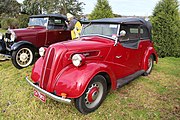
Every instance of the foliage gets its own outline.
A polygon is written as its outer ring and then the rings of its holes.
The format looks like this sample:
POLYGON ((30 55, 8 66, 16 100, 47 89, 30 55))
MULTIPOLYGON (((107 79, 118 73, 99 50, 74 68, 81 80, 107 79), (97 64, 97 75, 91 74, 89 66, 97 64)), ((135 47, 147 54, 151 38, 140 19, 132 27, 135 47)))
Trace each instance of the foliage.
POLYGON ((122 16, 118 14, 114 14, 114 17, 122 17, 122 16))
POLYGON ((15 0, 0 0, 0 27, 4 28, 2 29, 6 29, 9 27, 7 26, 14 28, 18 27, 17 26, 17 20, 13 19, 18 16, 20 11, 20 7, 21 5, 15 0), (5 21, 6 20, 8 21, 5 21), (13 23, 10 23, 11 22, 13 23))
POLYGON ((17 19, 19 24, 19 26, 17 27, 22 28, 26 28, 28 25, 29 19, 29 15, 24 14, 20 14, 22 15, 19 15, 17 19))
POLYGON ((74 15, 79 18, 82 13, 82 11, 84 3, 82 2, 77 1, 79 0, 59 0, 59 3, 61 3, 58 8, 59 8, 59 12, 62 14, 70 13, 74 15))
POLYGON ((15 0, 0 0, 0 23, 1 23, 3 23, 3 25, 0 24, 0 27, 4 28, 2 29, 7 29, 8 27, 9 26, 13 28, 15 28, 19 25, 20 28, 25 27, 27 26, 28 20, 28 16, 30 15, 34 15, 46 13, 48 14, 51 13, 58 13, 66 15, 68 12, 74 15, 78 18, 81 16, 84 3, 77 0, 24 0, 22 6, 15 0), (20 11, 20 6, 21 8, 21 13, 25 13, 20 15, 19 16, 20 11), (17 20, 18 20, 19 24, 17 24, 17 20), (15 19, 16 17, 17 19, 15 19), (28 15, 25 15, 26 14, 28 15), (5 21, 6 20, 8 21, 5 21), (10 23, 11 22, 13 23, 10 23))
POLYGON ((76 16, 77 17, 79 17, 82 13, 82 11, 83 7, 81 7, 85 4, 82 2, 77 1, 79 0, 25 0, 23 3, 23 11, 28 14, 31 15, 39 14, 44 13, 60 13, 65 15, 65 14, 69 12, 70 13, 76 16))
POLYGON ((40 2, 42 1, 40 0, 25 0, 23 1, 22 12, 25 13, 29 15, 33 15, 42 14, 42 10, 40 2))
POLYGON ((5 30, 0 28, 0 33, 5 33, 7 31, 5 30))
POLYGON ((11 61, 0 62, 0 119, 5 120, 42 120, 40 119, 49 120, 56 120, 60 119, 65 120, 69 120, 73 119, 78 120, 138 120, 179 120, 180 100, 179 96, 180 94, 179 86, 180 74, 180 58, 160 58, 158 64, 154 66, 154 69, 150 75, 146 77, 143 76, 139 77, 132 82, 119 89, 115 91, 110 91, 105 100, 100 107, 96 111, 92 113, 87 115, 83 115, 78 112, 75 108, 73 104, 69 105, 63 103, 57 102, 51 99, 47 99, 46 103, 43 103, 33 96, 33 88, 26 82, 25 77, 28 73, 30 76, 32 67, 25 68, 21 70, 16 69, 12 64, 11 61))
POLYGON ((97 0, 97 3, 94 9, 90 15, 89 14, 89 18, 90 20, 95 19, 106 18, 110 18, 114 17, 113 12, 110 5, 109 4, 108 0, 97 0))
POLYGON ((13 28, 18 28, 18 20, 14 18, 3 18, 1 21, 1 25, 2 29, 6 29, 10 28, 15 29, 13 28))
POLYGON ((153 38, 155 45, 156 48, 160 57, 170 56, 179 57, 180 57, 180 16, 178 6, 178 1, 176 0, 161 0, 156 6, 153 12, 153 17, 152 15, 151 20, 153 27, 153 38))
POLYGON ((20 10, 20 4, 15 0, 0 0, 0 15, 5 14, 11 17, 15 17, 19 14, 20 10))

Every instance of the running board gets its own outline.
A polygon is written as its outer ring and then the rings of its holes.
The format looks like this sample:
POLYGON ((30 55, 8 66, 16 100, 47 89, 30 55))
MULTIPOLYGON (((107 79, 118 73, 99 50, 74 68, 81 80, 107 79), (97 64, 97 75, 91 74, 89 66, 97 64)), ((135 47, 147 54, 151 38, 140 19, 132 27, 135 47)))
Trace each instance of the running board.
POLYGON ((117 88, 119 88, 127 84, 132 81, 136 78, 141 75, 146 71, 142 70, 139 70, 141 71, 138 71, 135 73, 123 78, 117 80, 117 88))

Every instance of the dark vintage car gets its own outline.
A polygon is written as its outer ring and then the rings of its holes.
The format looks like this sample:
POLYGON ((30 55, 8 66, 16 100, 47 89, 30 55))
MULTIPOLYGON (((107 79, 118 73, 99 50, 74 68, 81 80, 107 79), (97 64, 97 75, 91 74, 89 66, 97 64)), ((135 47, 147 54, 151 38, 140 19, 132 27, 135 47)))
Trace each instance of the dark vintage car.
POLYGON ((97 109, 103 101, 107 94, 110 89, 114 90, 128 83, 137 77, 143 75, 149 75, 152 69, 154 61, 158 62, 158 57, 154 48, 153 43, 151 39, 151 24, 143 19, 139 18, 107 18, 105 19, 93 20, 89 22, 84 23, 81 35, 79 39, 72 41, 68 41, 57 43, 52 45, 47 48, 40 48, 39 52, 41 56, 37 61, 33 67, 31 77, 32 81, 26 77, 27 82, 35 89, 34 95, 38 97, 43 101, 45 101, 47 96, 57 101, 66 103, 70 103, 74 101, 75 106, 81 113, 86 114, 91 112, 97 109))
POLYGON ((1 59, 12 59, 12 62, 16 68, 20 69, 28 66, 33 63, 35 56, 35 52, 39 50, 37 49, 43 46, 47 46, 46 47, 54 43, 71 39, 71 35, 70 31, 66 31, 67 27, 65 23, 66 19, 66 16, 59 14, 45 14, 43 15, 36 15, 30 16, 28 26, 27 28, 15 29, 9 29, 5 34, 5 35, 0 34, 0 55, 1 59))

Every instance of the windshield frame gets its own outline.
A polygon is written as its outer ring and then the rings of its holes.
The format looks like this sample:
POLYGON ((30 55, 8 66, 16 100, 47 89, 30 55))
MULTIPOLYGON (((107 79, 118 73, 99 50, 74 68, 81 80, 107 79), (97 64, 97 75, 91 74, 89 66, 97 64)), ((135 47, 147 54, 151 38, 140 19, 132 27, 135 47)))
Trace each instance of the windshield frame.
POLYGON ((46 28, 46 30, 49 22, 49 17, 30 17, 32 18, 29 18, 28 26, 30 27, 33 26, 41 26, 46 28), (30 19, 38 19, 40 18, 44 19, 45 18, 47 19, 47 23, 44 24, 46 25, 39 25, 41 24, 37 25, 39 24, 30 25, 30 19))
POLYGON ((88 25, 87 23, 82 25, 81 38, 82 37, 94 36, 98 36, 108 38, 115 41, 117 38, 108 36, 107 35, 97 34, 91 34, 83 35, 82 33, 85 31, 83 30, 94 24, 100 24, 98 25, 103 24, 108 24, 106 25, 110 24, 108 25, 114 25, 112 24, 117 25, 117 31, 116 36, 120 35, 119 34, 120 26, 120 24, 116 23, 91 23, 91 21, 88 25))

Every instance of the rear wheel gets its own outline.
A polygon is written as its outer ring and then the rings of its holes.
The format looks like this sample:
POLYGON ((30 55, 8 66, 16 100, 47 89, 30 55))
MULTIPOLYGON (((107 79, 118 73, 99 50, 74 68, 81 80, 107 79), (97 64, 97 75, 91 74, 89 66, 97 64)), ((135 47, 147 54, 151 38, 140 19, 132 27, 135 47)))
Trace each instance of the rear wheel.
POLYGON ((143 75, 146 76, 150 74, 153 68, 154 63, 154 59, 153 55, 151 55, 148 60, 148 69, 145 71, 143 75))
POLYGON ((82 96, 76 99, 75 100, 75 106, 81 113, 86 114, 87 114, 96 110, 101 104, 105 98, 106 97, 107 89, 107 85, 106 80, 102 75, 98 75, 94 77, 89 84, 82 96))
POLYGON ((33 48, 27 45, 23 45, 25 46, 21 46, 16 50, 12 52, 12 62, 15 67, 19 69, 21 69, 27 67, 33 63, 34 61, 35 52, 34 52, 33 48))

